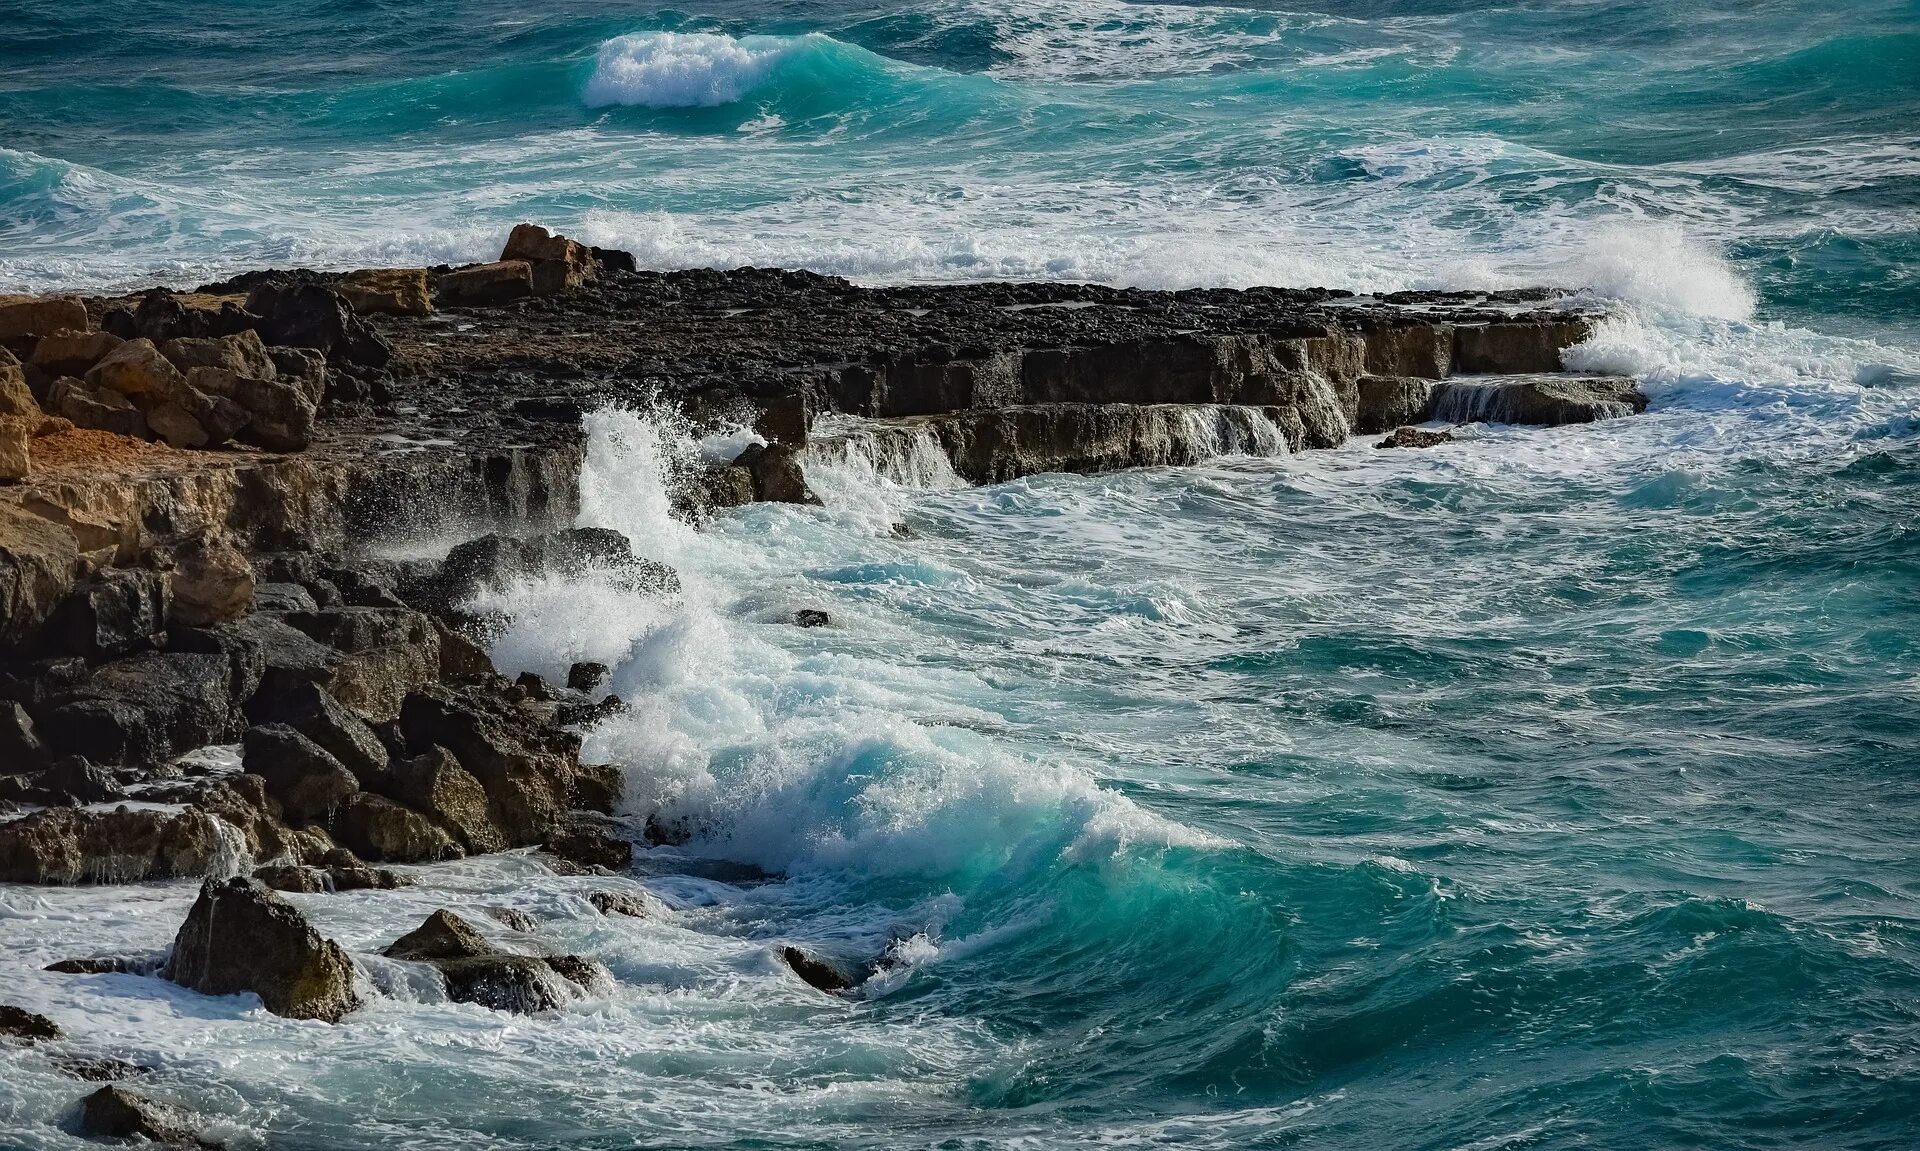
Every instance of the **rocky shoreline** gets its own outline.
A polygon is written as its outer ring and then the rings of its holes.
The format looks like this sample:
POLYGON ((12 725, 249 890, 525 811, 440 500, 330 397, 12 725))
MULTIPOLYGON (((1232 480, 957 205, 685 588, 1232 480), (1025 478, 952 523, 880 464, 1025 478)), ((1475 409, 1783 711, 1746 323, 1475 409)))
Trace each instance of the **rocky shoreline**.
MULTIPOLYGON (((688 833, 623 806, 619 766, 580 762, 582 730, 622 706, 600 665, 577 664, 562 683, 499 674, 484 649, 495 623, 473 606, 481 591, 535 575, 594 570, 643 595, 675 595, 678 577, 613 530, 574 527, 586 414, 611 405, 647 405, 704 432, 751 429, 736 452, 696 466, 677 497, 688 519, 755 501, 812 502, 807 463, 855 451, 902 472, 930 451, 967 482, 1334 447, 1356 434, 1392 433, 1379 446, 1431 446, 1447 438, 1426 421, 1561 424, 1632 414, 1647 405, 1630 380, 1565 374, 1560 353, 1589 336, 1603 312, 1555 293, 1350 295, 1318 290, 1148 292, 1051 283, 869 289, 796 271, 640 273, 626 254, 588 248, 529 225, 515 229, 499 262, 465 268, 260 272, 182 293, 161 289, 130 297, 0 297, 0 883, 47 885, 203 878, 201 895, 166 956, 74 956, 49 970, 140 972, 213 995, 251 992, 280 1016, 338 1021, 368 994, 352 958, 279 895, 396 888, 410 865, 525 848, 565 873, 618 875, 632 863, 634 837, 665 843, 688 833), (390 559, 372 545, 429 538, 443 543, 429 559, 390 559)), ((459 914, 442 910, 384 954, 431 969, 452 998, 525 1014, 555 1009, 609 977, 581 956, 499 950, 459 914)), ((191 1143, 194 1118, 115 1086, 85 1099, 76 1122, 88 1133, 191 1143)), ((860 976, 798 946, 781 951, 795 976, 829 993, 848 990, 860 976)), ((0 1040, 38 1044, 61 1033, 53 1021, 0 1005, 0 1040)), ((644 899, 611 888, 593 899, 602 914, 648 915, 644 899)))

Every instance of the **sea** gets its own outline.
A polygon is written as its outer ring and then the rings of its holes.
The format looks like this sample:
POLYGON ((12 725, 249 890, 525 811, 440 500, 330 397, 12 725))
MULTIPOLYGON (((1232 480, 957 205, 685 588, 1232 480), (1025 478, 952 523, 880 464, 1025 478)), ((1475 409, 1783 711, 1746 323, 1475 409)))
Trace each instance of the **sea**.
MULTIPOLYGON (((806 464, 822 507, 749 506, 694 527, 670 510, 690 468, 741 443, 642 409, 590 414, 579 522, 614 528, 683 575, 678 597, 644 597, 591 570, 495 589, 497 664, 550 676, 598 660, 630 707, 587 732, 587 757, 623 766, 629 816, 685 832, 614 880, 557 875, 521 852, 419 868, 404 891, 293 897, 379 994, 340 1026, 291 1021, 139 975, 52 976, 39 968, 72 955, 163 950, 195 894, 192 882, 70 889, 0 887, 0 999, 51 1015, 84 1045, 149 1068, 137 1088, 195 1107, 233 1148, 1585 1149, 1920 1148, 1920 4, 1909 0, 1282 0, 1234 5, 1010 0, 704 0, 696 7, 488 0, 8 1, 0 2, 0 291, 188 285, 267 265, 333 268, 489 260, 521 219, 635 253, 643 268, 797 266, 873 284, 1045 278, 1149 287, 1319 285, 1358 292, 1551 285, 1607 301, 1610 317, 1566 366, 1639 378, 1647 414, 1552 431, 1472 424, 1436 451, 1331 450, 968 487, 936 454, 815 453, 806 464), (526 909, 548 945, 596 958, 614 980, 562 1011, 528 1019, 459 1004, 377 951, 432 910, 526 909), (846 998, 808 988, 778 958, 791 944, 871 974, 846 998), (649 918, 601 917, 586 898, 612 881, 649 896, 649 918)), ((35 1050, 0 1046, 0 1147, 83 1148, 63 1125, 85 1090, 35 1050)), ((377 541, 418 555, 452 540, 377 541)))

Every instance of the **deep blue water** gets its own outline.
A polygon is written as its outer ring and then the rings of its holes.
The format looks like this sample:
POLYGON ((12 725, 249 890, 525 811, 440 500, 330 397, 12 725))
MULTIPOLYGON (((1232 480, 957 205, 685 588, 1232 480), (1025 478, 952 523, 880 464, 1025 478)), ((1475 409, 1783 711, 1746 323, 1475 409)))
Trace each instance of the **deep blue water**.
MULTIPOLYGON (((152 1086, 230 1120, 237 1138, 290 1147, 772 1147, 1913 1148, 1920 1135, 1920 95, 1920 7, 1908 2, 1304 3, 1282 6, 721 3, 682 13, 611 4, 386 3, 135 6, 117 1, 0 9, 0 288, 192 280, 259 263, 348 265, 487 258, 521 218, 632 249, 650 266, 796 264, 872 281, 1034 276, 1159 285, 1281 283, 1370 289, 1556 283, 1613 298, 1616 317, 1569 365, 1637 375, 1655 400, 1647 416, 1549 432, 1479 427, 1432 454, 1346 450, 974 489, 904 484, 901 460, 813 459, 825 509, 751 508, 696 533, 665 516, 678 435, 631 414, 594 417, 585 514, 683 570, 684 600, 651 603, 589 578, 504 590, 503 665, 555 673, 581 657, 610 663, 634 711, 593 733, 590 752, 627 765, 635 812, 661 806, 701 829, 685 849, 649 852, 640 877, 674 912, 620 923, 585 909, 587 885, 503 858, 435 869, 407 892, 308 900, 309 913, 379 975, 378 948, 435 906, 518 901, 548 914, 551 941, 605 961, 621 987, 554 1020, 510 1021, 399 988, 341 1028, 303 1027, 129 977, 61 981, 36 969, 81 945, 163 946, 192 891, 0 892, 0 948, 12 997, 159 1066, 152 1086), (895 964, 850 1005, 798 988, 770 956, 781 941, 895 964), (684 875, 689 860, 749 862, 786 878, 760 886, 684 875), (782 622, 796 606, 826 606, 836 625, 802 632, 782 622)), ((0 1052, 0 1145, 67 1146, 51 1126, 76 1089, 22 1052, 0 1052)))

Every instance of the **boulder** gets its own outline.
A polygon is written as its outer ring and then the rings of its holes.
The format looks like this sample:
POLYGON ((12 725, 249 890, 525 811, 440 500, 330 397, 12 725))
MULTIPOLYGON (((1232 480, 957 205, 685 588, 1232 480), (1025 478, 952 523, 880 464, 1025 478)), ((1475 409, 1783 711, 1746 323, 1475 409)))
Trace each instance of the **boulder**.
POLYGON ((473 926, 449 911, 435 911, 422 926, 398 940, 383 952, 389 958, 432 964, 444 978, 450 998, 498 1010, 527 1014, 559 1008, 571 997, 567 984, 585 987, 600 975, 592 963, 574 956, 534 957, 497 952, 473 926))
POLYGON ((158 344, 177 337, 217 337, 249 329, 258 319, 242 309, 240 297, 198 293, 179 293, 156 287, 143 294, 136 308, 129 310, 123 307, 109 310, 103 317, 101 327, 124 339, 143 338, 158 344))
POLYGON ((524 260, 506 260, 494 263, 471 266, 443 274, 438 280, 437 294, 440 304, 448 306, 480 306, 501 304, 534 295, 533 265, 524 260))
POLYGON ((12 503, 0 503, 0 648, 21 644, 35 634, 72 590, 80 557, 78 542, 72 530, 31 513, 12 503))
POLYGON ((0 777, 0 792, 11 792, 13 797, 29 803, 64 806, 99 803, 126 798, 127 794, 113 773, 76 756, 65 756, 40 771, 27 774, 0 777))
POLYGON ((42 337, 35 347, 29 361, 49 379, 82 376, 123 343, 120 337, 104 331, 60 330, 42 337))
POLYGON ((40 416, 41 408, 28 385, 24 371, 19 361, 5 347, 0 347, 0 417, 11 416, 40 416))
POLYGON ((271 380, 277 378, 277 368, 266 346, 255 331, 249 329, 226 336, 205 338, 181 337, 168 340, 159 346, 160 353, 190 378, 194 369, 205 368, 221 370, 230 374, 271 380))
POLYGON ((799 504, 817 504, 821 501, 807 487, 798 452, 791 445, 777 443, 770 445, 751 444, 734 459, 733 466, 745 468, 752 478, 756 500, 764 502, 777 502, 799 504))
POLYGON ((47 654, 80 656, 94 662, 153 647, 164 638, 171 601, 171 583, 164 574, 146 569, 106 568, 75 586, 46 624, 39 639, 40 649, 47 654))
POLYGON ((188 385, 205 394, 229 400, 247 413, 247 421, 241 430, 244 440, 272 451, 290 452, 304 450, 313 440, 317 408, 297 382, 237 373, 218 367, 196 367, 188 375, 188 385))
POLYGON ((578 809, 610 814, 616 809, 624 791, 624 776, 620 768, 613 764, 576 764, 573 773, 573 805, 578 809))
POLYGON ((549 296, 577 289, 596 276, 599 266, 590 248, 536 225, 523 223, 513 228, 501 256, 501 262, 524 261, 529 264, 534 295, 549 296))
POLYGON ((397 940, 381 952, 388 958, 419 962, 478 957, 497 953, 496 949, 469 923, 452 912, 442 909, 433 913, 417 928, 397 940))
POLYGON ((378 862, 413 863, 431 862, 460 857, 462 850, 449 834, 427 816, 383 796, 362 791, 354 793, 341 804, 332 821, 331 830, 337 840, 365 858, 378 862))
POLYGON ((19 417, 0 416, 0 482, 9 483, 23 481, 32 475, 31 444, 38 421, 31 423, 19 417))
POLYGON ((404 598, 424 609, 459 620, 465 607, 485 590, 502 588, 546 574, 580 574, 590 571, 613 576, 625 589, 666 594, 680 590, 678 576, 669 566, 635 555, 625 535, 605 528, 579 528, 525 538, 491 534, 461 543, 452 549, 437 569, 411 577, 401 590, 404 598))
POLYGON ((436 746, 450 750, 462 768, 478 780, 488 796, 490 819, 513 846, 539 844, 562 832, 567 823, 578 737, 550 728, 525 711, 483 692, 440 685, 428 687, 406 698, 399 720, 401 732, 409 747, 420 754, 436 746))
POLYGON ((198 1144, 199 1119, 185 1109, 142 1096, 115 1085, 108 1085, 88 1096, 81 1102, 78 1129, 83 1136, 99 1139, 137 1139, 160 1145, 191 1146, 198 1144))
POLYGON ((383 784, 389 797, 436 819, 449 830, 469 854, 485 854, 500 851, 508 846, 505 838, 491 820, 488 797, 484 787, 443 748, 435 747, 420 755, 395 762, 383 784))
POLYGON ((268 351, 276 367, 278 379, 295 384, 311 405, 318 409, 325 398, 328 377, 326 361, 322 353, 308 348, 270 347, 268 351))
POLYGON ((419 268, 395 268, 391 269, 367 269, 346 273, 335 283, 335 289, 356 313, 408 316, 424 316, 433 312, 426 270, 419 268))
POLYGON ((155 765, 196 747, 225 742, 238 734, 230 696, 231 670, 227 660, 215 654, 169 652, 144 652, 101 665, 78 684, 54 692, 35 716, 41 737, 56 755, 77 754, 102 765, 155 765))
POLYGON ((1444 430, 1433 430, 1404 426, 1396 429, 1384 439, 1374 445, 1378 449, 1401 448, 1428 448, 1452 441, 1454 438, 1451 432, 1444 430))
POLYGON ((62 1035, 61 1029, 51 1019, 10 1004, 0 1003, 0 1040, 10 1040, 30 1044, 40 1041, 59 1039, 62 1035))
POLYGON ((0 342, 12 342, 41 337, 62 330, 86 331, 91 325, 85 302, 79 297, 70 295, 48 296, 0 295, 0 342))
POLYGON ((258 867, 252 873, 255 880, 276 891, 303 894, 323 893, 331 889, 330 878, 325 870, 317 867, 291 863, 280 863, 258 867))
POLYGON ((794 393, 767 401, 761 409, 754 423, 754 431, 770 442, 802 447, 807 443, 811 418, 810 407, 804 394, 794 393))
POLYGON ((255 992, 269 1011, 281 1016, 335 1022, 361 1004, 353 983, 354 968, 343 948, 315 932, 298 910, 260 883, 249 879, 206 882, 176 938, 162 977, 191 989, 215 996, 255 992))
POLYGON ((342 704, 369 720, 380 723, 396 717, 407 694, 440 679, 439 635, 428 617, 407 608, 333 607, 310 613, 286 613, 285 622, 343 654, 335 661, 326 686, 342 704))
POLYGON ((326 821, 347 798, 359 791, 359 781, 335 757, 291 727, 279 724, 248 728, 243 738, 243 770, 264 779, 268 796, 279 802, 288 820, 303 822, 326 821))
POLYGON ((51 808, 0 824, 0 883, 55 885, 138 882, 187 876, 204 876, 224 859, 231 841, 211 815, 191 809, 179 813, 151 810, 86 811, 74 808, 51 808))
POLYGON ((362 319, 353 314, 340 294, 320 284, 295 282, 270 282, 257 285, 247 296, 246 310, 260 317, 258 329, 267 344, 314 349, 322 353, 328 362, 370 369, 384 368, 391 358, 391 345, 362 319))
POLYGON ((442 681, 452 683, 486 678, 497 674, 494 664, 484 649, 465 636, 448 627, 436 616, 433 621, 439 637, 440 665, 440 677, 442 681))
POLYGON ((576 662, 570 666, 567 678, 567 686, 575 691, 590 692, 597 690, 606 680, 611 670, 604 664, 593 662, 576 662))
POLYGON ((174 547, 171 552, 172 574, 173 618, 181 624, 192 627, 202 627, 232 619, 246 612, 252 602, 255 575, 243 552, 223 538, 201 535, 174 547))
POLYGON ((549 839, 544 846, 545 850, 572 863, 585 867, 598 867, 617 871, 631 866, 633 850, 631 842, 615 835, 602 825, 583 819, 575 819, 562 833, 549 839))
POLYGON ((150 434, 145 414, 123 395, 110 388, 93 386, 73 377, 61 377, 50 386, 47 396, 47 410, 79 427, 143 439, 150 434))
POLYGON ((644 897, 625 892, 597 891, 589 894, 589 901, 602 915, 641 918, 651 918, 652 909, 644 897))
POLYGON ((84 378, 85 382, 95 389, 104 388, 131 399, 145 399, 156 405, 172 399, 185 388, 185 377, 158 349, 151 340, 140 338, 125 341, 89 369, 84 378))
POLYGON ((637 261, 633 254, 623 250, 592 247, 590 250, 592 257, 602 272, 634 273, 638 270, 637 261))
POLYGON ((249 707, 249 715, 261 722, 283 723, 293 728, 322 748, 354 775, 363 789, 383 790, 387 785, 389 754, 375 731, 316 682, 292 682, 284 690, 267 697, 264 682, 261 695, 249 707))
POLYGON ((851 989, 856 981, 835 965, 812 955, 798 947, 786 946, 781 949, 780 956, 789 968, 806 983, 820 990, 833 994, 839 994, 851 989))
POLYGON ((488 906, 482 909, 488 916, 511 930, 529 934, 537 932, 539 927, 538 923, 530 913, 518 908, 502 906, 488 906))

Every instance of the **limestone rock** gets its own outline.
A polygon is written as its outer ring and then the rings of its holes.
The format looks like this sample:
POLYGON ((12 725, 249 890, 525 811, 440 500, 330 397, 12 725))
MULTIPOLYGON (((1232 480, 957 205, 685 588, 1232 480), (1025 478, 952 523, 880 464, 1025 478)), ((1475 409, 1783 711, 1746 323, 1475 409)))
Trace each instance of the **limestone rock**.
POLYGON ((145 398, 156 404, 173 399, 185 386, 185 378, 173 364, 163 356, 151 340, 142 338, 124 341, 85 374, 85 382, 95 388, 106 388, 130 399, 145 398))
POLYGON ((473 1003, 496 1010, 530 1014, 561 1007, 570 997, 568 984, 585 987, 601 975, 594 964, 574 956, 536 957, 506 954, 495 950, 473 926, 449 911, 436 911, 422 926, 398 940, 384 952, 389 958, 430 963, 445 979, 449 996, 456 1001, 473 1003))
POLYGON ((1481 421, 1525 425, 1556 426, 1620 417, 1644 411, 1649 401, 1631 379, 1611 377, 1574 377, 1551 375, 1537 375, 1517 378, 1463 379, 1447 382, 1435 393, 1432 418, 1457 423, 1481 421))
POLYGON ((442 909, 431 914, 421 926, 397 940, 381 953, 389 958, 423 962, 484 956, 495 953, 495 949, 472 925, 452 912, 442 909))
POLYGON ((1464 374, 1506 374, 1551 373, 1562 370, 1562 351, 1587 339, 1593 331, 1592 322, 1582 317, 1549 317, 1459 326, 1455 331, 1455 371, 1464 374))
POLYGON ((59 330, 43 336, 34 349, 29 361, 48 378, 67 376, 77 377, 82 376, 123 342, 120 337, 104 331, 59 330))
POLYGON ((1389 435, 1374 446, 1379 449, 1402 448, 1428 448, 1452 441, 1454 438, 1451 432, 1444 430, 1435 430, 1404 426, 1396 429, 1389 435))
POLYGON ((31 452, 30 447, 38 421, 31 423, 19 417, 0 416, 0 482, 18 482, 29 478, 32 473, 31 452))
POLYGON ((298 910, 260 883, 247 879, 207 882, 177 936, 162 977, 206 994, 226 995, 253 991, 271 1012, 285 1017, 336 1022, 359 1005, 351 961, 337 944, 318 935, 298 910))
POLYGON ((436 745, 451 751, 462 768, 477 779, 488 795, 491 820, 513 846, 542 843, 566 827, 578 737, 555 731, 510 704, 477 691, 432 685, 408 697, 400 713, 400 729, 409 747, 422 753, 436 745))
POLYGON ((383 722, 396 717, 407 694, 439 680, 440 658, 437 632, 429 618, 408 608, 364 608, 347 606, 322 609, 312 613, 288 613, 283 617, 288 624, 342 653, 333 666, 327 682, 328 690, 342 703, 370 721, 383 722))
POLYGON ((539 924, 530 913, 518 908, 503 906, 488 906, 483 909, 488 916, 512 930, 528 934, 538 932, 539 924))
POLYGON ((335 814, 331 827, 336 839, 362 856, 375 862, 415 863, 432 862, 461 856, 461 850, 448 833, 423 814, 382 796, 366 792, 357 792, 347 798, 335 814))
POLYGON ((312 406, 319 409, 325 397, 328 375, 324 354, 309 348, 271 347, 267 350, 276 367, 278 379, 295 384, 312 406))
POLYGON ((253 878, 275 891, 303 894, 316 894, 328 891, 331 886, 327 872, 320 868, 301 864, 281 863, 258 867, 253 872, 253 878))
POLYGON ((183 373, 190 375, 195 368, 217 369, 235 375, 271 380, 277 378, 277 368, 266 346, 255 331, 249 329, 226 336, 201 338, 179 337, 167 341, 159 347, 160 352, 183 373))
POLYGON ((243 738, 243 771, 264 778, 268 794, 279 803, 290 821, 323 821, 360 788, 358 781, 335 757, 288 725, 250 727, 243 738))
POLYGON ((95 662, 154 646, 157 638, 164 637, 171 603, 170 581, 161 573, 145 569, 107 568, 79 583, 60 605, 41 633, 40 646, 47 653, 78 655, 95 662))
POLYGON ((1432 380, 1403 376, 1364 376, 1357 382, 1358 406, 1352 430, 1359 434, 1373 434, 1387 431, 1425 418, 1436 386, 1432 380))
POLYGON ((19 361, 5 347, 0 347, 0 417, 11 416, 40 416, 41 408, 28 385, 24 371, 19 361))
POLYGON ((297 382, 238 373, 219 367, 197 367, 188 373, 188 384, 201 393, 230 400, 247 413, 247 421, 241 430, 246 440, 273 451, 302 451, 313 441, 316 409, 297 382))
POLYGON ((200 536, 175 547, 171 555, 173 566, 171 581, 174 619, 185 625, 199 627, 230 620, 246 612, 252 601, 255 577, 245 555, 229 541, 218 537, 200 536))
POLYGON ((91 325, 84 301, 78 296, 40 296, 0 295, 0 341, 16 341, 43 336, 62 330, 86 331, 91 325))
POLYGON ((577 289, 597 274, 598 266, 590 248, 536 225, 522 223, 513 229, 501 256, 501 261, 524 261, 529 264, 534 295, 549 296, 577 289))
POLYGON ((807 487, 797 451, 789 445, 776 443, 771 445, 749 445, 734 461, 734 466, 745 468, 752 477, 756 499, 761 501, 800 504, 819 504, 819 500, 807 487))
POLYGON ((467 267, 444 274, 439 279, 437 286, 438 299, 442 304, 452 306, 480 306, 506 303, 534 295, 533 265, 524 260, 515 259, 467 267))
POLYGON ((144 439, 150 434, 145 415, 125 396, 110 388, 92 385, 72 377, 61 377, 50 386, 47 397, 47 411, 72 422, 75 426, 144 439))
POLYGON ((204 875, 220 860, 228 842, 212 817, 193 809, 179 813, 152 810, 92 812, 71 808, 51 808, 0 824, 0 882, 48 885, 131 882, 204 875))
POLYGON ((492 824, 487 793, 478 780, 460 766, 456 759, 443 748, 435 747, 412 759, 396 762, 384 784, 387 796, 438 819, 450 830, 469 854, 485 854, 502 850, 509 845, 499 829, 492 824))
POLYGON ((81 1134, 92 1138, 137 1139, 161 1145, 192 1146, 197 1143, 198 1120, 187 1110, 131 1092, 119 1086, 110 1085, 100 1089, 82 1100, 78 1127, 81 1134))
POLYGON ((406 316, 425 316, 432 312, 426 269, 416 268, 397 268, 393 269, 368 269, 346 273, 337 281, 335 288, 355 312, 362 314, 382 314, 406 316))
POLYGON ((258 721, 285 723, 321 747, 353 774, 363 788, 381 790, 387 786, 389 753, 371 728, 321 686, 310 681, 293 683, 267 698, 256 698, 248 713, 258 721))

